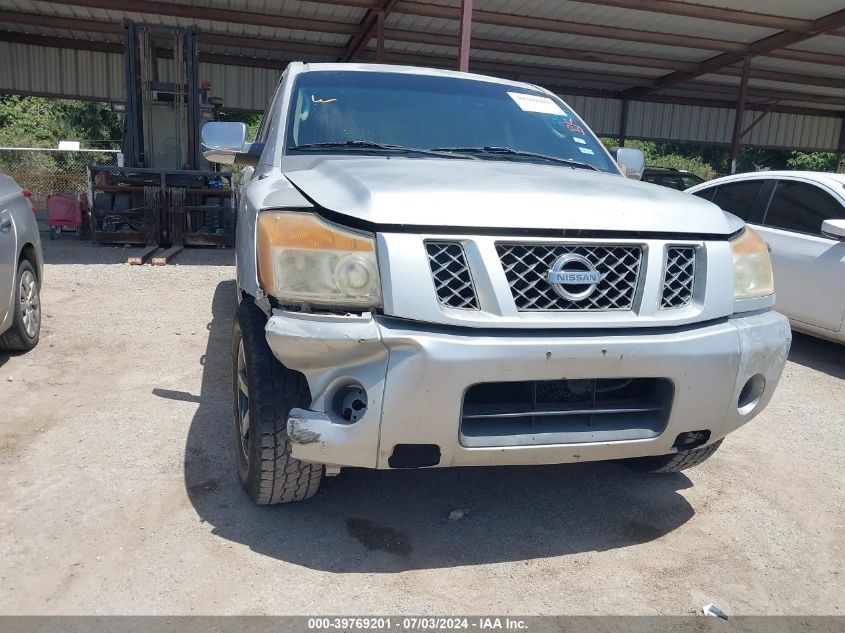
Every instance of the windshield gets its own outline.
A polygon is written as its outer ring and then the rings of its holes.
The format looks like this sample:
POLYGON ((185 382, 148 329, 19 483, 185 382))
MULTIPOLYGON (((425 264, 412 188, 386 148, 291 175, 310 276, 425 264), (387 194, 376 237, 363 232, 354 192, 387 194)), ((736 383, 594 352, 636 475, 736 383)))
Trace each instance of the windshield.
POLYGON ((483 81, 405 73, 352 71, 312 71, 301 74, 296 80, 287 128, 287 154, 324 153, 387 153, 405 150, 405 156, 415 156, 410 150, 427 150, 416 155, 422 157, 451 153, 475 159, 549 163, 572 168, 580 166, 618 174, 607 153, 580 118, 562 102, 538 90, 483 81))

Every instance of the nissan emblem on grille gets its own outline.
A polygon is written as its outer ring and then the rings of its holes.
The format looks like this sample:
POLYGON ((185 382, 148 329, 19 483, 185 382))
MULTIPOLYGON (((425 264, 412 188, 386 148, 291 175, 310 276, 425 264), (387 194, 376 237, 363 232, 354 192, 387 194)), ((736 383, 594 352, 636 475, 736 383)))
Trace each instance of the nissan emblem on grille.
POLYGON ((584 256, 574 253, 569 253, 557 258, 548 273, 548 280, 557 294, 570 301, 579 301, 588 297, 594 292, 601 278, 594 265, 584 256))
POLYGON ((601 311, 614 310, 633 310, 637 290, 643 250, 639 245, 566 243, 512 243, 498 242, 496 248, 518 311, 589 310, 601 311))

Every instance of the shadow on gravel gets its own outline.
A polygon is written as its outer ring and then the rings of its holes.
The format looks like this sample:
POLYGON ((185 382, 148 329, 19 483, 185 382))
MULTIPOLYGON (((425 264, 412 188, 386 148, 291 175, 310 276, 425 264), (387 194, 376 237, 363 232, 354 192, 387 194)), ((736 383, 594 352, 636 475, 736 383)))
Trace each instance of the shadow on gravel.
POLYGON ((0 367, 3 367, 8 361, 11 357, 13 355, 19 355, 16 353, 8 352, 4 351, 0 351, 0 367))
MULTIPOLYGON (((42 234, 42 248, 46 265, 102 264, 125 265, 129 257, 140 255, 144 249, 136 246, 126 248, 122 246, 96 244, 89 240, 79 240, 74 236, 66 235, 54 241, 42 234)), ((177 255, 170 263, 180 265, 234 265, 234 250, 230 248, 225 249, 209 248, 187 248, 177 255)))
MULTIPOLYGON (((4 366, 11 358, 15 357, 24 356, 28 354, 35 354, 38 346, 36 348, 32 350, 26 351, 0 351, 0 368, 4 366)), ((38 345, 44 345, 43 338, 38 345)))
POLYGON ((828 374, 836 378, 845 379, 845 346, 813 337, 793 331, 793 339, 788 360, 817 371, 828 374))
POLYGON ((644 476, 612 463, 525 467, 438 469, 407 471, 346 470, 337 478, 325 480, 319 495, 308 502, 286 506, 258 507, 251 503, 238 485, 231 440, 230 335, 235 305, 235 282, 222 282, 214 292, 208 349, 202 361, 204 368, 200 405, 189 429, 185 462, 185 480, 188 494, 200 518, 211 525, 216 536, 246 545, 258 553, 313 569, 340 572, 392 572, 535 559, 572 553, 625 547, 654 540, 685 524, 695 512, 679 492, 692 484, 684 475, 644 476), (448 520, 449 513, 459 508, 468 512, 461 520, 448 520))

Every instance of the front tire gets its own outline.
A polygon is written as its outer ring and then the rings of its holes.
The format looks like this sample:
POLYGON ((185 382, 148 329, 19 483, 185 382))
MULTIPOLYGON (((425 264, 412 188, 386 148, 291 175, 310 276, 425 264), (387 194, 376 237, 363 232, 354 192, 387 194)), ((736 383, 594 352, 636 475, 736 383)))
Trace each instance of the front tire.
POLYGON ((265 338, 266 317, 248 296, 240 302, 234 326, 232 344, 234 409, 233 414, 233 436, 240 482, 255 504, 264 505, 301 501, 312 497, 318 490, 323 474, 323 465, 303 462, 293 458, 286 428, 289 410, 296 407, 307 408, 311 401, 310 391, 304 376, 283 366, 274 356, 265 338))
POLYGON ((24 259, 19 263, 15 281, 15 292, 11 309, 13 314, 13 321, 11 327, 0 336, 0 350, 7 351, 28 351, 35 347, 40 337, 41 316, 40 289, 35 269, 29 261, 24 259))
POLYGON ((711 444, 700 448, 680 450, 676 453, 667 455, 643 457, 627 460, 626 464, 636 470, 649 473, 676 473, 698 465, 712 456, 722 443, 721 439, 711 444))

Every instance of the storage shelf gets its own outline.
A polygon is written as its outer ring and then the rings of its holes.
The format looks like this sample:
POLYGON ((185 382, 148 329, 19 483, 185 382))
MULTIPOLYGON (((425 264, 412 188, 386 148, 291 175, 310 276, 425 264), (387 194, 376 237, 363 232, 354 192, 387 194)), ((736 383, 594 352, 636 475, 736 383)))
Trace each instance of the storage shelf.
MULTIPOLYGON (((145 188, 144 186, 132 185, 94 185, 94 191, 113 192, 143 192, 145 188)), ((159 186, 157 185, 148 185, 151 186, 159 186)))

